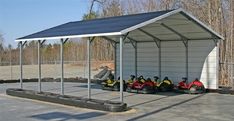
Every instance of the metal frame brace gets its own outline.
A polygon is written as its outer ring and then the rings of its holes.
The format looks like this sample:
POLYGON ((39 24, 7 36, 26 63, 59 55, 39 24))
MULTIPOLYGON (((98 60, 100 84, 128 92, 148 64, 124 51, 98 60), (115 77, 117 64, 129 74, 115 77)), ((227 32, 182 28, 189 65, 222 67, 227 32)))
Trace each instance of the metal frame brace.
POLYGON ((41 42, 40 43, 41 45, 39 46, 43 46, 43 44, 44 44, 46 40, 44 39, 45 40, 40 41, 42 40, 37 40, 41 42))
POLYGON ((128 34, 122 35, 123 39, 123 44, 124 44, 126 39, 130 37, 128 37, 129 33, 130 32, 126 33, 128 34))
POLYGON ((212 41, 213 40, 216 47, 217 47, 218 40, 214 37, 212 37, 212 41))
POLYGON ((144 30, 140 28, 138 30, 145 34, 149 36, 153 39, 156 44, 159 49, 160 47, 160 45, 161 39, 160 39, 157 37, 144 30))
POLYGON ((130 40, 130 42, 132 45, 135 50, 137 46, 137 41, 134 39, 130 37, 127 37, 128 40, 130 40))
POLYGON ((162 26, 166 28, 180 37, 186 49, 185 51, 186 61, 186 66, 185 64, 186 70, 186 77, 188 80, 188 41, 189 39, 181 34, 175 30, 171 28, 163 23, 161 23, 162 26))
POLYGON ((95 37, 90 38, 89 36, 90 44, 94 41, 95 37))
POLYGON ((160 81, 161 79, 161 39, 160 39, 157 37, 146 31, 141 28, 138 29, 138 30, 143 33, 151 37, 155 43, 158 48, 158 74, 160 81))
POLYGON ((102 38, 103 38, 110 42, 113 48, 115 48, 115 44, 118 43, 112 39, 105 36, 102 36, 102 38))
POLYGON ((181 34, 175 30, 171 28, 163 23, 161 23, 161 25, 171 31, 177 35, 183 40, 189 40, 189 39, 181 34))
POLYGON ((63 40, 63 44, 64 44, 70 39, 68 38, 64 39, 66 40, 60 39, 63 40))
POLYGON ((22 44, 22 47, 24 47, 27 42, 28 41, 24 41, 22 44))
POLYGON ((188 40, 184 39, 182 41, 185 47, 188 47, 188 40))

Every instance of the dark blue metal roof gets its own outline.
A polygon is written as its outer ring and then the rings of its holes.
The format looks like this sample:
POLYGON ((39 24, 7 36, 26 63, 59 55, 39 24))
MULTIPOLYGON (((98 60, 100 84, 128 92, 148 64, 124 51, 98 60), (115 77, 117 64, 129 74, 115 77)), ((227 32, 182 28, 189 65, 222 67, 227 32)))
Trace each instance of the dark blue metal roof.
POLYGON ((55 27, 38 32, 18 39, 24 39, 43 38, 49 37, 66 36, 78 35, 91 34, 110 33, 115 32, 120 32, 120 31, 133 26, 149 20, 160 16, 169 12, 173 10, 168 10, 166 11, 161 11, 146 13, 130 15, 120 16, 104 18, 89 20, 79 21, 66 23, 55 27))

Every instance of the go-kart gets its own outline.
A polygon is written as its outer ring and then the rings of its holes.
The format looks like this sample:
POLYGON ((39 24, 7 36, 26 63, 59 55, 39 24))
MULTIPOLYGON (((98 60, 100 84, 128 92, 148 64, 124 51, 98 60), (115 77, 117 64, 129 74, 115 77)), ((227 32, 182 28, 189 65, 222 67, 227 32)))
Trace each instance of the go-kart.
POLYGON ((187 84, 187 78, 182 78, 182 81, 178 83, 178 85, 174 87, 174 90, 177 92, 183 93, 196 94, 204 93, 205 92, 205 88, 202 82, 200 82, 197 78, 193 81, 191 83, 187 84))
MULTIPOLYGON (((119 76, 118 80, 114 80, 114 78, 113 74, 110 74, 107 80, 105 80, 101 83, 102 87, 103 90, 118 91, 120 90, 120 78, 119 76)), ((123 88, 124 92, 126 89, 126 85, 124 79, 123 81, 123 88)))
POLYGON ((132 83, 129 83, 127 86, 126 92, 127 90, 127 92, 140 93, 146 94, 153 93, 156 91, 156 87, 154 82, 153 82, 149 77, 146 81, 143 76, 140 76, 139 78, 132 83))
POLYGON ((158 91, 162 91, 163 92, 168 91, 172 91, 174 86, 171 80, 169 79, 167 78, 169 77, 165 77, 161 82, 159 79, 159 77, 155 76, 154 75, 154 80, 157 86, 158 91))
POLYGON ((130 75, 129 81, 128 79, 126 83, 127 85, 132 84, 133 84, 134 80, 135 80, 135 76, 134 75, 130 75))

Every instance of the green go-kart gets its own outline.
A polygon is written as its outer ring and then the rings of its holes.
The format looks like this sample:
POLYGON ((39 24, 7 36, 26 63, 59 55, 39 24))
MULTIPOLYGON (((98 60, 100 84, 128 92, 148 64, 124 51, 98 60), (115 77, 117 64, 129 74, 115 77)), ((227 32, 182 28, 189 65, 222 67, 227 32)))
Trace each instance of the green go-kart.
POLYGON ((174 86, 173 82, 169 79, 167 78, 169 77, 165 77, 161 82, 159 79, 159 77, 155 76, 154 75, 154 80, 156 84, 158 92, 159 91, 165 92, 168 91, 172 91, 174 86))
POLYGON ((130 75, 129 81, 128 79, 126 83, 128 85, 129 84, 133 84, 135 80, 136 77, 134 75, 130 75))
MULTIPOLYGON (((120 76, 117 81, 116 79, 115 81, 113 74, 110 74, 108 79, 103 81, 101 84, 102 85, 102 89, 105 90, 116 91, 120 91, 120 76)), ((126 88, 126 84, 124 79, 123 81, 123 89, 125 92, 126 88)))

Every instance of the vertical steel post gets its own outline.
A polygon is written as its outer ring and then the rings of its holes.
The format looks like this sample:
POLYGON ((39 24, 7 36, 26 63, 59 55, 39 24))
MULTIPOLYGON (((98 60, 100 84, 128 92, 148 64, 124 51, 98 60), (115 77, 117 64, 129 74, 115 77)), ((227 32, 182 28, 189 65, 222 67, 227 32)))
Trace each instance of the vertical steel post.
POLYGON ((22 62, 23 64, 22 56, 23 52, 22 48, 23 50, 23 45, 22 41, 19 42, 20 48, 20 88, 23 89, 23 67, 22 62))
POLYGON ((42 41, 38 40, 38 91, 41 92, 41 54, 40 50, 41 46, 41 42, 42 41))
POLYGON ((120 101, 123 102, 123 39, 121 35, 120 37, 120 46, 119 44, 120 48, 120 101))
POLYGON ((230 82, 231 80, 231 85, 230 85, 232 88, 233 90, 233 63, 228 64, 228 67, 231 66, 231 79, 230 82))
POLYGON ((60 91, 61 95, 64 95, 64 66, 63 63, 64 61, 63 58, 64 60, 63 55, 63 39, 61 39, 60 42, 60 57, 61 71, 61 86, 60 84, 61 88, 61 93, 60 91))
POLYGON ((158 57, 159 55, 158 60, 158 68, 159 66, 158 70, 159 76, 159 80, 161 80, 161 41, 159 41, 158 44, 158 57))
POLYGON ((116 81, 117 79, 117 44, 115 42, 114 47, 114 67, 115 77, 114 75, 116 81))
POLYGON ((12 48, 10 46, 9 50, 10 48, 10 78, 12 81, 12 48))
MULTIPOLYGON (((219 56, 220 52, 220 49, 219 51, 220 47, 220 41, 217 42, 216 51, 216 87, 218 90, 218 85, 220 77, 219 73, 220 69, 220 54, 219 56)), ((233 88, 234 90, 234 85, 233 88)), ((233 65, 232 64, 232 66, 233 66, 233 65)))
POLYGON ((137 57, 138 59, 137 52, 138 54, 137 49, 137 42, 135 42, 135 77, 137 78, 138 73, 137 62, 137 57))
POLYGON ((91 79, 90 81, 91 77, 91 68, 90 64, 91 66, 90 62, 91 58, 90 60, 90 44, 91 42, 90 37, 87 42, 87 64, 88 70, 87 68, 88 72, 88 97, 90 100, 91 96, 91 90, 90 83, 91 79))
POLYGON ((188 42, 187 40, 185 46, 186 44, 185 48, 186 46, 186 77, 189 81, 188 72, 188 42))

